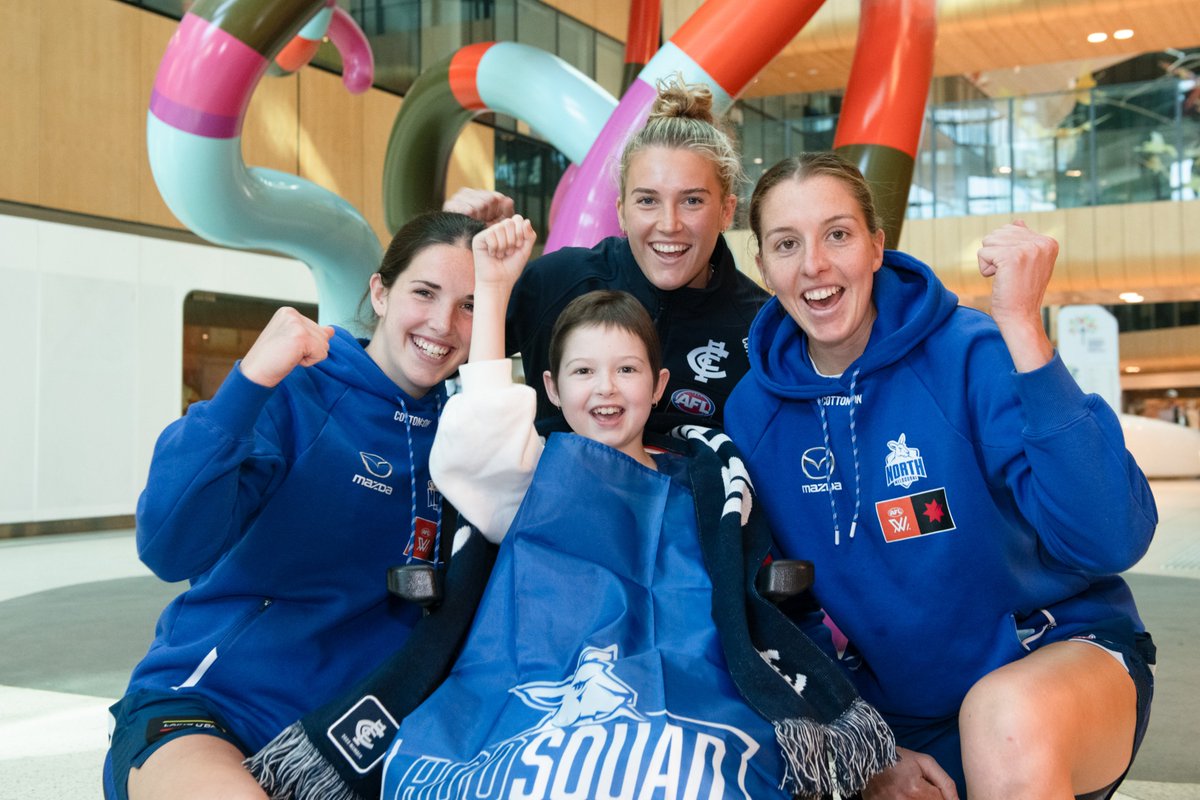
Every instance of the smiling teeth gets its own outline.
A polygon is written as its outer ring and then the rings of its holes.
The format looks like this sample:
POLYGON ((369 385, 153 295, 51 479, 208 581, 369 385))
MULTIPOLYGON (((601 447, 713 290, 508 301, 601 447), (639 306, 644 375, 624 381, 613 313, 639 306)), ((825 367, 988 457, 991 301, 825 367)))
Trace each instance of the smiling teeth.
POLYGON ((605 416, 609 416, 619 414, 622 410, 618 407, 601 407, 593 410, 593 413, 605 416))
POLYGON ((811 290, 803 294, 804 299, 811 301, 817 301, 825 299, 834 295, 843 290, 841 287, 825 287, 823 288, 811 290))
POLYGON ((672 254, 684 252, 688 247, 688 245, 682 244, 655 244, 651 246, 656 252, 666 254, 672 254))
POLYGON ((445 346, 435 344, 426 340, 414 337, 413 342, 421 351, 433 358, 441 358, 449 354, 450 348, 445 346))

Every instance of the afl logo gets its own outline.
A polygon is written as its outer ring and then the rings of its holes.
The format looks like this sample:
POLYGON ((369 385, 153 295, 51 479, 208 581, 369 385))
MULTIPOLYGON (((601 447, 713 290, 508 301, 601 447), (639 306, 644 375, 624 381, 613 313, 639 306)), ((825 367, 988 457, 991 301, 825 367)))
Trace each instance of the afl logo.
POLYGON ((813 447, 806 450, 802 455, 801 462, 802 470, 807 478, 814 481, 825 481, 832 475, 834 464, 833 455, 823 447, 813 447))
POLYGON ((672 405, 684 412, 696 416, 711 417, 715 410, 715 403, 707 396, 697 391, 688 389, 680 389, 673 393, 671 400, 672 405))

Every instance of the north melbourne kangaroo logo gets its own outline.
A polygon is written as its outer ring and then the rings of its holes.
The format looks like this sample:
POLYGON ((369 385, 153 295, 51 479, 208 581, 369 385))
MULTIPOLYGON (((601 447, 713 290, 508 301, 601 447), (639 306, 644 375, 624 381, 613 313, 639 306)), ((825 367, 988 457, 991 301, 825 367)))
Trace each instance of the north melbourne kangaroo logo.
POLYGON ((924 462, 918 449, 906 446, 906 434, 902 433, 897 440, 888 441, 889 452, 885 464, 885 472, 888 486, 899 485, 906 489, 921 478, 927 477, 924 462))
POLYGON ((510 690, 530 707, 550 712, 527 733, 586 724, 599 724, 620 717, 641 721, 646 719, 636 711, 637 693, 613 673, 612 663, 617 659, 617 644, 602 648, 585 647, 579 657, 575 675, 558 682, 536 681, 517 686, 510 690))
MULTIPOLYGON (((706 800, 750 799, 746 784, 751 760, 761 747, 748 733, 730 725, 675 715, 665 710, 639 712, 637 690, 615 673, 620 665, 618 645, 583 647, 573 673, 561 680, 528 681, 508 690, 528 708, 545 713, 537 722, 508 736, 500 729, 509 726, 501 720, 491 733, 499 738, 468 760, 451 760, 421 751, 428 746, 418 733, 392 746, 401 750, 390 758, 391 777, 385 777, 385 797, 413 800, 475 800, 509 798, 606 798, 673 797, 706 800)), ((513 716, 506 710, 499 720, 513 716)))

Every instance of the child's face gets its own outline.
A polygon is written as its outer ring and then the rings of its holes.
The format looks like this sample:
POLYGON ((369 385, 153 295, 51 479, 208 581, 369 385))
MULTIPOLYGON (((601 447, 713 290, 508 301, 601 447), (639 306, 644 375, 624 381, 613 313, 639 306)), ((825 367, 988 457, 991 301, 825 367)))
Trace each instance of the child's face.
POLYGON ((605 444, 645 464, 647 457, 642 447, 643 430, 651 409, 661 395, 667 381, 668 371, 662 368, 656 375, 651 369, 645 345, 640 338, 624 328, 590 325, 577 328, 567 336, 556 381, 548 371, 543 375, 550 400, 561 407, 566 420, 575 433, 605 444))

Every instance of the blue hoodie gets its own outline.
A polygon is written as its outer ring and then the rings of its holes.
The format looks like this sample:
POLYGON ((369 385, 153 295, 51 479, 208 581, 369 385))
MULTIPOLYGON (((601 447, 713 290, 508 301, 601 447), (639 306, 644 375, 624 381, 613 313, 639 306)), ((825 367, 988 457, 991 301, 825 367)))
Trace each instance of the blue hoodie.
POLYGON ((1114 574, 1129 567, 1145 552, 1158 519, 1147 481, 1126 449, 1116 415, 1099 397, 1082 393, 1059 358, 1033 372, 1018 374, 994 322, 982 312, 960 307, 927 266, 902 253, 887 251, 872 292, 878 314, 865 352, 838 377, 822 377, 813 368, 804 334, 775 298, 766 305, 750 329, 751 372, 738 384, 727 407, 726 429, 741 451, 784 555, 814 561, 816 598, 850 642, 841 660, 861 694, 892 721, 912 723, 955 715, 966 692, 981 676, 1045 643, 1095 631, 1129 640, 1143 628, 1127 585, 1114 574))
POLYGON ((128 692, 145 688, 199 693, 221 710, 223 720, 253 753, 284 727, 335 696, 380 663, 403 643, 420 610, 388 596, 387 568, 402 563, 415 530, 422 542, 440 523, 440 500, 433 488, 426 467, 444 394, 440 386, 418 401, 401 392, 346 330, 337 329, 326 359, 309 368, 296 368, 273 390, 252 383, 236 367, 210 402, 197 403, 160 435, 137 512, 137 541, 140 558, 164 580, 189 579, 192 585, 163 611, 149 653, 133 672, 128 692))

